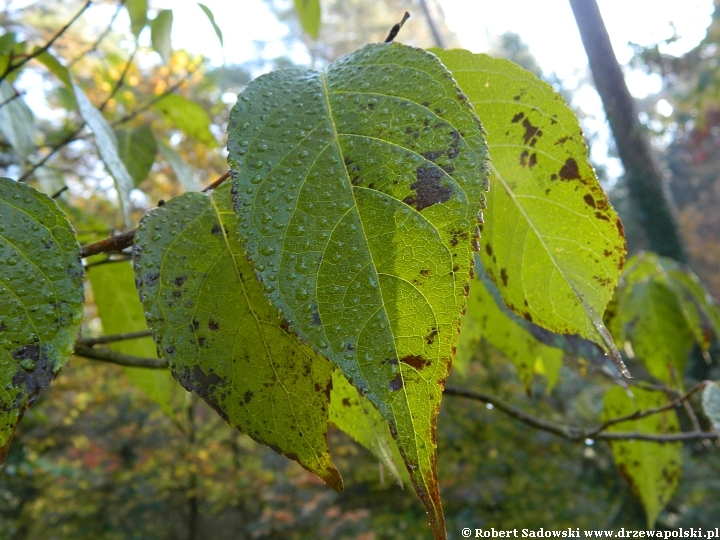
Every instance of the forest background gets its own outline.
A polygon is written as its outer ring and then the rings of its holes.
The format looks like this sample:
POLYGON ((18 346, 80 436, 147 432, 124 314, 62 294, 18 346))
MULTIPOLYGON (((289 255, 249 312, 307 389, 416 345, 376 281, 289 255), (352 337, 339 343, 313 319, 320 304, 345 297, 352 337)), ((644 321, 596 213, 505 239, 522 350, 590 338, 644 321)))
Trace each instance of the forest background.
MULTIPOLYGON (((163 408, 135 386, 121 368, 76 357, 24 416, 7 460, 0 470, 0 538, 424 538, 428 535, 425 512, 411 489, 401 489, 373 456, 338 430, 329 432, 334 457, 346 480, 345 492, 336 494, 310 473, 225 425, 202 401, 180 390, 163 408)), ((278 39, 256 43, 256 57, 242 64, 217 65, 171 45, 169 26, 164 46, 160 30, 142 29, 137 42, 122 2, 95 2, 53 45, 53 52, 77 73, 88 96, 118 128, 117 135, 127 152, 148 153, 146 164, 131 172, 137 188, 131 192, 133 217, 185 190, 209 184, 227 170, 224 148, 227 117, 237 95, 252 78, 268 70, 301 64, 321 67, 367 43, 381 40, 404 9, 413 12, 399 40, 416 46, 462 46, 445 22, 440 5, 430 2, 347 1, 325 1, 318 40, 304 33, 292 3, 267 1, 268 10, 286 32, 278 39), (179 110, 161 104, 168 93, 186 98, 179 110), (156 142, 151 132, 165 134, 156 142)), ((647 523, 644 510, 615 468, 609 447, 589 440, 580 445, 528 427, 488 406, 447 396, 438 423, 439 472, 449 532, 461 527, 639 529, 647 523)), ((705 40, 680 56, 664 54, 679 35, 653 46, 639 47, 628 68, 659 75, 660 91, 641 100, 641 118, 663 159, 692 265, 716 298, 720 297, 720 228, 718 167, 720 156, 719 65, 720 13, 714 12, 705 40)), ((31 173, 41 190, 57 196, 85 243, 107 236, 120 227, 114 189, 85 132, 79 131, 70 93, 49 70, 31 64, 13 84, 33 110, 31 120, 43 135, 29 144, 27 156, 39 146, 48 160, 34 169, 19 161, 6 136, 0 148, 0 167, 13 179, 31 173)), ((483 389, 548 419, 596 419, 608 381, 598 373, 569 359, 552 390, 540 375, 528 393, 511 363, 484 341, 477 343, 465 375, 455 374, 447 383, 483 389)), ((684 444, 684 471, 678 490, 657 521, 658 528, 714 527, 720 499, 718 445, 707 440, 684 444)), ((40 1, 21 5, 7 3, 0 16, 5 46, 12 35, 45 44, 85 3, 40 1)), ((580 72, 570 81, 544 72, 518 34, 496 36, 490 53, 508 58, 552 83, 572 104, 592 86, 589 72, 580 72)), ((120 262, 89 269, 90 289, 82 335, 95 337, 103 332, 93 297, 123 295, 117 280, 130 279, 129 263, 120 262), (107 272, 111 278, 94 278, 93 273, 107 272)), ((637 221, 616 161, 601 162, 599 154, 595 166, 624 222, 631 254, 649 247, 637 221)), ((719 378, 715 349, 710 350, 714 362, 690 361, 686 375, 688 382, 719 378)), ((590 146, 613 146, 602 123, 580 108, 590 146)), ((148 338, 134 342, 130 354, 153 356, 155 347, 148 338)), ((197 7, 198 24, 214 26, 197 7)), ((126 302, 137 302, 136 292, 130 287, 126 302)), ((150 19, 163 13, 151 4, 150 19)), ((218 20, 226 35, 231 27, 218 20)), ((18 99, 10 92, 2 100, 18 99)))

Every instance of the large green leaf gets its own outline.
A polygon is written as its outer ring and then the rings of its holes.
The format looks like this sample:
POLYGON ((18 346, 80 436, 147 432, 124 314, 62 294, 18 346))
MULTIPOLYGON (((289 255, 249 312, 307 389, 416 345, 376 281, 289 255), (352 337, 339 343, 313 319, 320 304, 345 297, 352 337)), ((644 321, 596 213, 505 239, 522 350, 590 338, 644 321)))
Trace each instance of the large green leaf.
POLYGON ((171 37, 173 18, 173 13, 171 9, 163 9, 158 12, 151 24, 151 40, 153 48, 158 52, 165 63, 169 63, 172 53, 172 46, 171 37))
MULTIPOLYGON (((657 516, 667 503, 678 485, 681 475, 682 453, 682 442, 662 443, 640 440, 611 440, 610 443, 616 465, 644 506, 649 530, 653 529, 657 516)), ((627 390, 617 386, 610 389, 605 395, 602 419, 607 420, 658 407, 667 404, 667 398, 664 393, 633 387, 634 398, 629 396, 627 390)), ((680 431, 678 418, 672 409, 661 413, 612 425, 608 428, 608 432, 633 432, 658 435, 676 433, 680 431)))
POLYGON ((294 0, 294 4, 303 30, 314 40, 318 40, 321 21, 321 8, 319 0, 294 0))
MULTIPOLYGON (((114 335, 141 331, 147 329, 143 307, 139 300, 135 286, 132 266, 128 261, 89 267, 87 274, 92 288, 94 302, 101 318, 104 335, 114 335)), ((125 367, 124 372, 132 382, 158 404, 167 415, 174 419, 173 400, 174 389, 180 389, 168 370, 125 367)), ((151 336, 146 338, 118 341, 110 345, 111 349, 120 353, 138 357, 157 358, 156 348, 151 336)))
POLYGON ((158 150, 156 140, 150 127, 146 125, 142 125, 131 129, 122 128, 114 130, 118 143, 118 153, 132 178, 135 186, 145 180, 153 165, 158 150))
POLYGON ((507 305, 523 317, 560 334, 576 334, 602 345, 623 371, 622 361, 609 333, 603 325, 602 316, 618 282, 626 251, 621 223, 603 191, 587 158, 587 150, 576 116, 554 89, 531 73, 508 61, 460 50, 448 51, 437 50, 437 54, 449 69, 483 121, 491 154, 491 189, 482 237, 482 261, 490 276, 499 287, 507 305))
POLYGON ((375 407, 350 384, 340 370, 336 370, 333 374, 333 383, 329 413, 329 421, 348 434, 357 442, 366 448, 384 465, 399 484, 403 485, 403 479, 394 459, 393 452, 394 443, 387 424, 375 407))
POLYGON ((126 0, 125 5, 129 15, 133 34, 135 35, 136 39, 147 23, 147 18, 148 0, 126 0))
POLYGON ((36 54, 35 59, 39 61, 48 68, 48 70, 56 76, 63 84, 74 101, 74 89, 70 73, 67 67, 63 65, 60 61, 47 50, 43 51, 38 54, 39 47, 36 47, 33 53, 36 54))
POLYGON ((205 111, 200 105, 177 94, 169 94, 158 101, 154 106, 163 116, 189 136, 209 145, 215 144, 215 140, 209 128, 210 124, 210 119, 205 111))
POLYGON ((83 90, 77 85, 73 85, 75 90, 75 96, 81 116, 94 134, 98 153, 114 180, 125 221, 129 222, 130 199, 129 195, 134 186, 133 180, 119 155, 117 139, 113 130, 102 114, 91 102, 83 90))
POLYGON ((22 166, 26 162, 27 158, 35 149, 34 134, 35 136, 34 117, 22 97, 13 98, 16 92, 7 80, 3 80, 0 84, 0 103, 4 103, 0 110, 0 131, 17 155, 22 166))
MULTIPOLYGON (((461 341, 469 339, 462 334, 475 332, 515 364, 520 378, 529 394, 536 371, 543 372, 547 379, 547 388, 549 392, 557 381, 562 367, 563 353, 562 349, 545 345, 523 326, 524 320, 518 320, 504 305, 500 305, 490 290, 494 285, 485 275, 481 267, 471 285, 467 308, 461 327, 461 341)), ((459 357, 460 363, 467 363, 467 358, 459 357)))
POLYGON ((302 338, 335 363, 357 389, 376 405, 392 430, 417 490, 427 509, 436 538, 446 537, 437 484, 435 434, 435 419, 457 339, 459 320, 468 284, 478 217, 484 198, 486 149, 479 120, 441 62, 424 51, 396 44, 371 44, 320 71, 294 69, 271 73, 254 80, 240 96, 229 121, 229 161, 234 174, 239 231, 267 294, 302 338))
POLYGON ((296 461, 336 489, 342 489, 342 481, 330 458, 326 436, 333 366, 295 338, 287 324, 267 301, 236 235, 237 222, 227 184, 210 196, 200 193, 187 193, 148 213, 141 222, 135 237, 134 257, 137 283, 150 327, 154 332, 159 354, 168 362, 174 376, 185 388, 198 394, 231 425, 296 461))
POLYGON ((82 317, 83 289, 82 285, 83 271, 79 258, 79 247, 73 230, 65 216, 52 199, 28 186, 6 178, 0 178, 0 464, 4 461, 14 430, 25 409, 32 405, 39 392, 46 388, 65 364, 71 354, 82 317))

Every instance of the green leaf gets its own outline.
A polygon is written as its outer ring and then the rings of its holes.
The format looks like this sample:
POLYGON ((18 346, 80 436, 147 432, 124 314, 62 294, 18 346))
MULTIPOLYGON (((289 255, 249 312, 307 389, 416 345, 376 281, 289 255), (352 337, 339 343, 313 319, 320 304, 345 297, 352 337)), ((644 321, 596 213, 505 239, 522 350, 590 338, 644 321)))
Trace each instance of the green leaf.
POLYGON ((114 130, 115 135, 118 143, 118 153, 134 182, 134 186, 138 186, 141 182, 145 180, 153 165, 158 150, 155 138, 150 127, 145 125, 129 129, 123 128, 114 130))
POLYGON ((118 144, 113 130, 101 113, 90 101, 85 93, 78 85, 74 85, 76 99, 80 113, 84 120, 95 136, 95 140, 99 155, 113 178, 126 224, 130 221, 129 215, 130 205, 129 195, 134 186, 133 181, 118 152, 118 144))
POLYGON ((165 63, 169 63, 172 53, 171 35, 173 19, 173 14, 171 9, 165 9, 159 11, 157 15, 151 24, 151 40, 153 48, 158 52, 165 63))
POLYGON ((523 317, 559 334, 576 334, 600 344, 611 356, 621 370, 626 371, 610 334, 603 325, 602 316, 618 282, 626 251, 621 223, 601 187, 587 158, 587 150, 576 116, 551 86, 509 61, 460 50, 448 51, 436 50, 437 54, 449 69, 483 121, 491 154, 491 188, 482 237, 482 261, 490 276, 500 289, 506 304, 523 317))
POLYGON ((199 2, 198 5, 203 11, 212 25, 215 32, 222 48, 224 46, 223 37, 222 31, 216 23, 214 16, 211 10, 205 5, 199 2))
POLYGON ((169 94, 157 102, 153 107, 159 112, 168 120, 188 135, 207 145, 215 145, 215 140, 209 128, 210 124, 210 119, 205 111, 200 105, 177 94, 169 94))
POLYGON ((703 390, 702 399, 703 412, 712 423, 715 430, 720 430, 720 387, 714 382, 709 382, 703 390))
POLYGON ((201 193, 187 193, 150 212, 142 219, 135 237, 134 257, 137 283, 149 324, 155 334, 159 354, 168 361, 174 377, 188 390, 197 393, 231 425, 299 463, 336 489, 342 490, 342 481, 330 458, 326 438, 332 365, 298 340, 266 299, 235 233, 237 218, 232 209, 228 183, 209 196, 201 193))
MULTIPOLYGON (((680 480, 682 461, 682 444, 678 442, 662 443, 639 440, 611 440, 610 444, 616 465, 623 476, 628 482, 632 490, 642 503, 646 513, 648 529, 653 529, 657 516, 671 498, 680 480)), ((666 405, 668 401, 664 393, 633 387, 633 398, 622 387, 613 387, 605 394, 603 416, 603 421, 666 405)), ((643 418, 614 424, 608 428, 608 432, 634 432, 654 435, 671 434, 680 432, 678 419, 674 411, 670 410, 643 418)))
POLYGON ((490 288, 494 286, 479 267, 477 276, 471 284, 466 313, 462 321, 460 341, 464 340, 461 334, 475 332, 515 364, 520 378, 529 394, 535 373, 539 370, 543 372, 547 379, 547 391, 549 392, 557 381, 562 365, 563 353, 561 349, 547 346, 536 339, 521 323, 503 304, 499 305, 498 300, 502 303, 501 299, 494 298, 490 288))
POLYGON ((146 25, 148 20, 147 18, 148 0, 126 0, 125 5, 129 15, 131 23, 131 29, 137 40, 137 38, 146 25))
POLYGON ((329 413, 329 421, 348 434, 357 442, 369 450, 388 470, 395 479, 399 485, 403 486, 403 479, 395 462, 393 454, 394 441, 386 423, 376 408, 353 387, 338 369, 333 374, 333 382, 329 413))
MULTIPOLYGON (((139 300, 134 281, 134 275, 131 263, 111 263, 89 267, 87 274, 93 293, 93 298, 102 322, 103 335, 114 335, 141 331, 147 329, 143 307, 139 300)), ((155 401, 169 417, 175 418, 173 403, 174 391, 179 388, 173 379, 169 370, 123 367, 124 371, 133 384, 155 401)), ((109 345, 112 350, 127 355, 149 358, 157 358, 156 348, 151 336, 146 338, 118 341, 109 345)))
POLYGON ((79 247, 73 230, 65 216, 52 199, 28 186, 6 178, 0 178, 0 464, 4 461, 16 426, 24 411, 33 403, 39 392, 46 389, 71 355, 83 313, 83 270, 79 258, 79 247))
POLYGON ((199 191, 199 186, 189 166, 185 162, 180 154, 160 141, 157 141, 157 147, 162 156, 165 158, 175 174, 178 181, 186 191, 199 191))
MULTIPOLYGON (((69 71, 66 66, 60 63, 60 61, 48 51, 46 50, 34 57, 49 69, 48 70, 56 76, 63 84, 68 91, 72 94, 74 93, 73 85, 69 71)), ((38 47, 34 50, 37 51, 38 47)))
POLYGON ((294 4, 303 30, 305 32, 314 40, 318 40, 321 21, 321 8, 319 0, 294 0, 294 4))
POLYGON ((0 109, 0 131, 16 153, 19 158, 21 165, 25 163, 28 156, 35 151, 35 143, 34 138, 35 134, 34 117, 22 97, 13 98, 16 92, 10 83, 5 80, 0 83, 0 103, 5 103, 0 109))
POLYGON ((478 119, 444 67, 427 52, 397 44, 370 44, 320 71, 294 69, 266 74, 249 84, 232 110, 228 130, 229 163, 236 178, 235 187, 240 236, 270 299, 280 309, 301 338, 339 366, 352 385, 372 401, 390 425, 418 493, 428 511, 435 538, 446 538, 437 485, 435 424, 445 380, 456 343, 460 314, 465 302, 478 216, 484 198, 486 149, 478 119))

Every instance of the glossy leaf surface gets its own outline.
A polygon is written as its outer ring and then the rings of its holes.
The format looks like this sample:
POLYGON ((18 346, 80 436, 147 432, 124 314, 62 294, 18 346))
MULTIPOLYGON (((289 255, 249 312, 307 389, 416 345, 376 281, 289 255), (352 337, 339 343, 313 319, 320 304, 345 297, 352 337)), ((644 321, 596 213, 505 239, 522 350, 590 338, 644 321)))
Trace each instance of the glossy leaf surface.
POLYGON ((350 382, 374 403, 391 426, 417 491, 427 508, 436 538, 445 538, 436 474, 435 419, 457 338, 460 314, 465 302, 478 216, 484 199, 486 150, 479 121, 443 66, 427 52, 393 43, 366 46, 321 71, 287 70, 264 75, 248 85, 232 111, 229 126, 229 160, 236 179, 235 190, 240 234, 268 295, 302 338, 340 367, 350 382))
POLYGON ((65 216, 52 199, 30 187, 6 178, 0 178, 0 464, 4 459, 16 426, 25 409, 32 405, 39 392, 46 389, 71 355, 82 317, 83 289, 82 284, 83 270, 79 260, 79 247, 73 230, 65 216))
MULTIPOLYGON (((131 263, 122 262, 88 267, 87 275, 91 285, 93 296, 103 327, 103 335, 114 335, 142 331, 147 329, 143 307, 139 300, 134 281, 134 275, 131 263)), ((156 402, 169 417, 174 417, 174 411, 172 406, 173 396, 177 389, 181 391, 168 370, 131 367, 124 367, 123 370, 132 383, 156 402)), ((151 337, 119 341, 109 344, 110 349, 120 353, 143 358, 157 358, 156 346, 151 337)))
MULTIPOLYGON (((612 440, 610 443, 616 465, 642 503, 646 513, 648 528, 652 529, 659 513, 671 498, 680 480, 682 460, 682 442, 661 443, 641 440, 612 440)), ((630 397, 625 389, 615 386, 605 394, 604 403, 603 420, 620 417, 667 404, 667 398, 664 393, 633 387, 632 392, 635 397, 630 397)), ((619 423, 609 427, 608 432, 633 432, 656 435, 678 433, 680 429, 677 414, 672 410, 642 418, 619 423)))
POLYGON ((587 150, 576 116, 551 86, 509 61, 460 50, 448 51, 435 52, 450 70, 473 105, 488 132, 487 139, 491 154, 491 189, 483 228, 481 253, 483 263, 510 308, 523 317, 560 334, 576 334, 600 344, 624 370, 622 362, 610 335, 603 325, 602 316, 618 282, 626 251, 621 223, 603 191, 587 158, 587 150))
POLYGON ((150 326, 155 334, 158 352, 168 363, 174 376, 186 389, 199 395, 229 423, 258 441, 293 459, 337 489, 342 489, 342 481, 329 456, 326 437, 332 365, 298 340, 266 299, 236 235, 237 219, 231 204, 228 184, 211 195, 187 193, 146 214, 135 236, 134 258, 137 284, 150 326))

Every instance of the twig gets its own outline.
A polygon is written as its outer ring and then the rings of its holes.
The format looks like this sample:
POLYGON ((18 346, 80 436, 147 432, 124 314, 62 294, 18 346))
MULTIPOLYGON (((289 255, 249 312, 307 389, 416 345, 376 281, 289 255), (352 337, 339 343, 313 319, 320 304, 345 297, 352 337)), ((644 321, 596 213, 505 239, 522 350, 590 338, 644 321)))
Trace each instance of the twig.
POLYGON ((393 26, 385 40, 385 43, 389 43, 393 41, 406 21, 410 16, 409 12, 406 11, 401 21, 393 26))
MULTIPOLYGON (((512 417, 530 426, 559 436, 574 442, 579 442, 591 438, 597 440, 643 440, 657 442, 669 442, 688 441, 708 439, 717 439, 720 434, 715 432, 695 431, 682 433, 666 434, 651 434, 635 432, 602 432, 598 429, 586 430, 558 424, 532 416, 492 395, 477 391, 451 387, 446 387, 444 391, 446 395, 457 396, 489 404, 512 417)), ((635 418, 643 417, 666 410, 672 406, 676 406, 679 401, 675 400, 674 402, 665 406, 629 415, 635 418)), ((610 425, 631 419, 627 417, 621 417, 605 423, 601 428, 605 429, 610 425)), ((685 399, 703 387, 706 383, 702 383, 683 396, 685 399)))
POLYGON ((18 182, 25 182, 38 168, 42 166, 55 154, 66 145, 75 140, 76 135, 80 133, 86 124, 83 122, 77 129, 70 133, 58 143, 52 147, 50 151, 39 161, 36 163, 21 176, 18 180, 18 182))
POLYGON ((26 56, 17 64, 13 65, 9 62, 4 72, 0 77, 0 83, 13 71, 20 69, 24 65, 32 59, 47 51, 60 36, 65 33, 68 29, 82 14, 92 3, 92 0, 87 0, 84 5, 72 19, 55 34, 44 46, 37 49, 32 53, 26 56))
POLYGON ((168 369, 167 363, 164 360, 158 359, 137 357, 114 352, 107 349, 89 347, 82 345, 76 344, 74 354, 78 356, 129 367, 139 367, 153 369, 168 369))
POLYGON ((119 252, 131 246, 135 233, 134 229, 81 247, 80 252, 81 259, 101 253, 115 252, 119 252))
POLYGON ((112 26, 119 14, 126 1, 127 0, 120 0, 120 1, 110 21, 106 28, 92 45, 89 49, 77 56, 69 63, 68 67, 72 67, 76 63, 83 57, 93 52, 98 48, 100 44, 107 36, 112 31, 112 26))
POLYGON ((25 94, 25 92, 18 92, 13 86, 14 95, 13 95, 5 100, 1 103, 0 104, 0 108, 1 108, 18 98, 25 94))
POLYGON ((230 171, 228 170, 222 175, 201 191, 203 192, 207 192, 215 189, 223 183, 230 175, 230 171))
POLYGON ((112 335, 102 336, 95 338, 86 338, 80 339, 76 342, 79 345, 91 347, 98 344, 106 344, 119 341, 137 339, 147 337, 152 335, 152 331, 146 330, 145 331, 141 331, 112 335))
POLYGON ((56 199, 63 193, 68 190, 68 186, 66 184, 52 195, 51 196, 52 199, 56 199))

